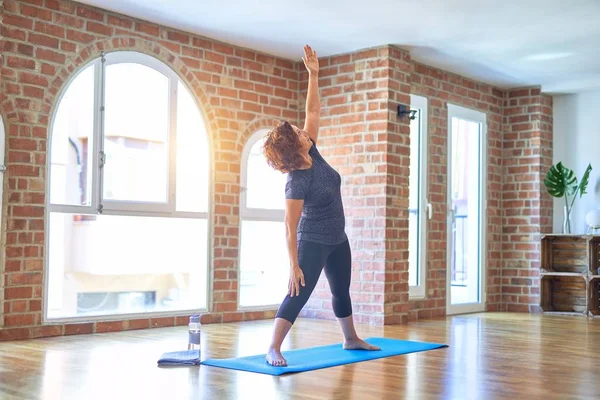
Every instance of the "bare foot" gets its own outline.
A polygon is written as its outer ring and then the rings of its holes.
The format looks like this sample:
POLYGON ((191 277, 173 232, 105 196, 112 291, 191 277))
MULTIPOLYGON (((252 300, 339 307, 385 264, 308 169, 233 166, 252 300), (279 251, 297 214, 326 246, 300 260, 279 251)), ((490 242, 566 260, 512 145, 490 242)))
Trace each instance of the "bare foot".
POLYGON ((380 348, 376 346, 370 344, 361 339, 357 338, 356 339, 346 340, 344 341, 343 348, 347 350, 380 350, 380 348))
POLYGON ((280 351, 276 349, 269 349, 269 350, 266 356, 266 359, 269 364, 273 366, 287 366, 287 363, 285 359, 282 355, 280 351))

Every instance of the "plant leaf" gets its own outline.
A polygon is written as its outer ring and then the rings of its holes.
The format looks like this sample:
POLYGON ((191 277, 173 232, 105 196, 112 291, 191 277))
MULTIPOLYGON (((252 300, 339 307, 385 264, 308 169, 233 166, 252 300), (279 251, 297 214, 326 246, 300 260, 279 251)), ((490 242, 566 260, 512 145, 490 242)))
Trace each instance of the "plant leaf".
POLYGON ((564 194, 570 195, 574 194, 578 187, 577 180, 574 173, 571 169, 567 168, 560 162, 557 164, 552 166, 547 173, 544 182, 548 192, 551 196, 560 198, 566 195, 564 194))
POLYGON ((591 164, 588 164, 588 166, 586 169, 579 185, 579 190, 580 198, 585 194, 587 193, 586 190, 589 183, 589 177, 592 170, 591 164))

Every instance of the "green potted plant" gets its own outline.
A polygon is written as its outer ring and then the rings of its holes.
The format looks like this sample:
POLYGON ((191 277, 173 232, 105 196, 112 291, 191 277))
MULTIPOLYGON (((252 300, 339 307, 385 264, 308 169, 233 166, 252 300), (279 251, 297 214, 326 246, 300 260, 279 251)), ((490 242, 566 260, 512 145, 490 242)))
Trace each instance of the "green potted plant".
POLYGON ((589 181, 589 177, 592 167, 589 163, 579 183, 573 171, 562 164, 562 162, 558 162, 549 169, 544 180, 544 183, 549 194, 554 197, 559 198, 564 197, 565 201, 563 228, 563 233, 571 234, 571 225, 570 221, 572 209, 577 196, 582 197, 586 192, 589 181))

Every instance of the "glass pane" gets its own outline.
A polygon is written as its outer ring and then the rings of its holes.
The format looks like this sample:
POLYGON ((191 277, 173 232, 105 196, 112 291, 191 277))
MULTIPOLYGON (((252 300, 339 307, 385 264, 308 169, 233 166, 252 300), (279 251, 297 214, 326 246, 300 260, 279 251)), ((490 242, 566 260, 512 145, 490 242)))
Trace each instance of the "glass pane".
POLYGON ((136 63, 122 63, 107 66, 106 71, 105 120, 105 133, 104 150, 106 154, 106 163, 104 168, 103 197, 109 200, 166 203, 168 198, 169 126, 169 81, 167 77, 154 69, 136 63))
POLYGON ((452 121, 451 144, 451 189, 453 216, 451 267, 451 296, 452 304, 475 303, 480 301, 480 257, 481 245, 480 240, 481 218, 480 209, 481 205, 480 190, 480 147, 481 133, 480 124, 453 117, 452 121))
POLYGON ((50 213, 49 229, 48 318, 73 317, 186 310, 206 307, 207 281, 207 221, 203 219, 188 219, 100 215, 96 216, 50 213))
POLYGON ((253 306, 279 305, 286 295, 289 278, 289 261, 285 233, 285 226, 283 222, 258 221, 243 221, 241 232, 240 281, 240 306, 246 307, 253 306))
POLYGON ((421 113, 417 109, 416 118, 410 121, 410 164, 409 187, 409 286, 418 286, 421 280, 420 273, 420 251, 421 213, 422 215, 420 193, 421 187, 420 183, 421 147, 421 113))
POLYGON ((91 205, 92 191, 92 167, 94 118, 94 65, 90 65, 79 73, 69 85, 61 99, 52 125, 51 140, 50 200, 52 204, 69 205, 91 205))
POLYGON ((285 210, 285 189, 286 175, 271 168, 267 163, 261 149, 265 140, 263 138, 253 145, 248 156, 247 175, 246 208, 274 209, 285 210))
POLYGON ((208 212, 209 182, 210 162, 209 158, 207 134, 203 118, 199 109, 187 88, 179 80, 177 94, 177 167, 176 205, 177 211, 198 212, 208 212))

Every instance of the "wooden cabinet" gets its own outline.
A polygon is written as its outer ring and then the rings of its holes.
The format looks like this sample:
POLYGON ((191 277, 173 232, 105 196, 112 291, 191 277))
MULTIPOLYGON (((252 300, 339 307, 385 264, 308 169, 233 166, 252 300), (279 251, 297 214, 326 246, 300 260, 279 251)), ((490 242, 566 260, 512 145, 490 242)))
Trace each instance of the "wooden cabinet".
POLYGON ((572 235, 550 234, 542 236, 541 243, 540 301, 541 310, 545 313, 594 316, 600 316, 600 274, 598 270, 600 266, 600 235, 572 235))

